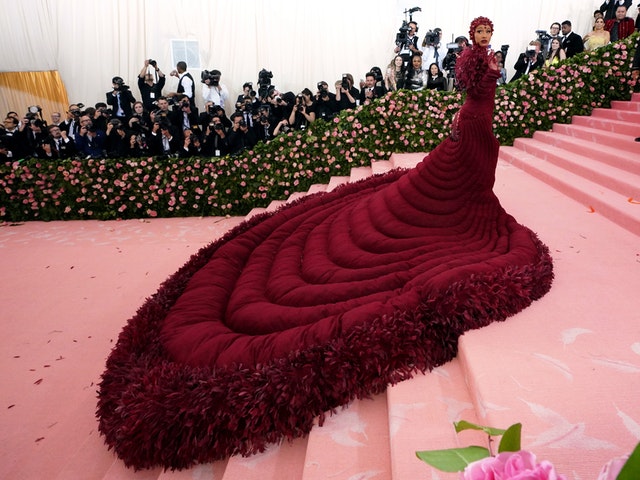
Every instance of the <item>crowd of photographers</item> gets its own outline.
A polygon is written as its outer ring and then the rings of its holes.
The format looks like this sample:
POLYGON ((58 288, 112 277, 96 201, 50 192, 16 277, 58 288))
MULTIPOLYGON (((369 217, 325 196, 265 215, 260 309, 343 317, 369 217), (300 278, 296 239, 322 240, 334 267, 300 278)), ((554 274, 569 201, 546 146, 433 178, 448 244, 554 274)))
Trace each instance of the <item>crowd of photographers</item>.
MULTIPOLYGON (((259 72, 256 87, 250 82, 243 84, 243 93, 233 102, 218 70, 204 70, 200 76, 201 95, 205 105, 202 112, 196 107, 197 83, 188 71, 186 62, 179 62, 170 74, 178 79, 177 91, 164 94, 165 74, 153 59, 145 60, 137 79, 140 100, 136 100, 135 95, 121 77, 113 77, 111 90, 106 92, 105 101, 88 108, 79 103, 70 105, 64 118, 57 112, 52 113, 50 123, 44 119, 40 107, 32 105, 24 116, 9 111, 0 128, 0 161, 8 162, 31 157, 42 159, 93 158, 122 158, 145 156, 168 156, 179 157, 232 155, 291 130, 303 130, 317 119, 330 120, 342 110, 355 108, 398 88, 420 89, 425 88, 449 89, 456 88, 455 75, 456 60, 461 51, 468 46, 468 41, 463 35, 448 45, 441 42, 442 32, 438 29, 427 31, 422 42, 417 39, 418 26, 410 16, 420 8, 406 10, 411 21, 404 21, 395 39, 395 56, 384 73, 379 67, 372 67, 356 88, 352 74, 346 73, 334 84, 334 94, 325 81, 317 82, 315 93, 306 87, 297 95, 292 92, 280 92, 271 82, 273 74, 265 69, 259 72)), ((513 80, 552 61, 552 54, 563 60, 583 50, 583 38, 571 31, 571 22, 567 20, 561 24, 553 22, 549 31, 536 30, 537 37, 517 59, 513 80)), ((602 7, 593 14, 609 15, 607 26, 618 39, 628 30, 619 22, 627 20, 625 4, 631 0, 606 0, 602 7)), ((498 82, 507 82, 504 64, 509 46, 504 44, 497 53, 503 77, 498 82)))
POLYGON ((235 102, 230 101, 228 90, 221 80, 221 72, 217 70, 203 71, 200 80, 205 108, 201 111, 196 107, 197 83, 188 71, 186 62, 179 62, 170 74, 178 78, 177 92, 163 93, 166 77, 155 60, 147 59, 138 76, 139 101, 121 77, 113 77, 111 90, 106 93, 105 101, 88 107, 80 103, 70 105, 65 116, 55 112, 47 123, 39 106, 32 106, 24 116, 9 111, 0 130, 0 160, 7 162, 32 157, 43 159, 94 158, 123 158, 145 156, 168 156, 177 157, 233 155, 262 141, 268 142, 277 135, 293 130, 303 130, 317 119, 331 120, 338 112, 384 94, 381 69, 375 67, 367 76, 360 89, 355 88, 352 74, 345 74, 335 84, 334 94, 325 81, 318 82, 315 94, 306 88, 296 95, 292 92, 281 92, 271 83, 272 73, 264 69, 259 72, 257 85, 247 81, 235 102))

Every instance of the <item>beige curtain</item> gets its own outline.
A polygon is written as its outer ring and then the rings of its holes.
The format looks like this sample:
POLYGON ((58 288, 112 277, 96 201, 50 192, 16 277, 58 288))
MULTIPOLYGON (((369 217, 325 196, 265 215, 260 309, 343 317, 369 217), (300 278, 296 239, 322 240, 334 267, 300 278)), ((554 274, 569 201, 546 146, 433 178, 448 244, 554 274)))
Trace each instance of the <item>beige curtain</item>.
MULTIPOLYGON (((511 77, 517 56, 536 35, 535 29, 547 29, 553 21, 572 20, 574 31, 583 36, 592 28, 592 12, 603 0, 531 0, 523 3, 510 0, 439 2, 420 0, 324 0, 320 2, 284 0, 54 0, 3 0, 0 18, 0 71, 11 72, 45 70, 58 70, 65 84, 71 102, 89 105, 105 101, 105 93, 111 89, 111 77, 119 75, 130 85, 135 97, 139 98, 136 80, 145 59, 153 58, 167 75, 174 67, 178 59, 172 57, 171 40, 198 41, 202 69, 220 69, 233 101, 240 92, 245 81, 257 81, 257 74, 263 67, 273 72, 273 83, 282 90, 298 92, 306 87, 315 91, 317 82, 324 79, 332 87, 342 73, 351 73, 358 81, 374 65, 384 68, 392 59, 395 36, 408 8, 416 6, 422 9, 413 15, 420 27, 418 34, 421 39, 428 30, 438 27, 443 30, 443 38, 447 43, 459 35, 468 35, 469 20, 479 15, 489 16, 495 23, 494 49, 506 44, 511 46, 505 67, 511 77)), ((197 104, 202 107, 200 70, 190 67, 197 84, 197 104)), ((168 76, 165 92, 176 91, 178 79, 168 76)), ((8 104, 9 109, 25 109, 31 102, 8 104)), ((1 103, 0 116, 6 113, 5 103, 1 103)))
POLYGON ((10 111, 15 111, 21 116, 25 114, 30 106, 40 106, 43 119, 50 122, 52 112, 60 112, 63 119, 69 103, 65 86, 58 71, 44 71, 40 72, 0 72, 0 111, 3 115, 10 111))

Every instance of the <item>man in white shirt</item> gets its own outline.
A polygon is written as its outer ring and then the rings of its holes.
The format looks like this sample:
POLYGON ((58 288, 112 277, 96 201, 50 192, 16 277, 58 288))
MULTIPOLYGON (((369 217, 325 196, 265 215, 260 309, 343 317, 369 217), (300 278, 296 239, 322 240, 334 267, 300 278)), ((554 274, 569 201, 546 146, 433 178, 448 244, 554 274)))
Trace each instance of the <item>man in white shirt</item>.
MULTIPOLYGON (((193 78, 190 73, 187 72, 187 65, 185 61, 181 61, 176 64, 176 69, 171 72, 170 75, 179 78, 177 92, 179 94, 183 94, 189 98, 191 104, 195 109, 195 84, 193 78)), ((176 94, 169 94, 170 97, 176 94)))
POLYGON ((220 70, 213 70, 211 71, 203 70, 201 78, 203 84, 202 93, 204 103, 211 102, 215 105, 225 108, 225 103, 229 96, 227 86, 220 82, 221 74, 220 70))

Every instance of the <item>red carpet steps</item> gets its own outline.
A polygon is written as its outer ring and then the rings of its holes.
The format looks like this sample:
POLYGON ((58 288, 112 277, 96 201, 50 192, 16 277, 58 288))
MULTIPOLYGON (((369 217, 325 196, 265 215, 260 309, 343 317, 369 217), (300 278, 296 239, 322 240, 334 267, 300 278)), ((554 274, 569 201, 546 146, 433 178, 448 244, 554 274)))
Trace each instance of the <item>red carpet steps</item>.
MULTIPOLYGON (((640 134, 640 96, 630 102, 614 102, 612 110, 597 110, 592 117, 576 117, 572 125, 562 125, 502 149, 494 189, 507 211, 539 234, 553 254, 557 278, 550 293, 517 316, 463 336, 458 357, 432 372, 394 386, 372 399, 356 401, 306 437, 249 458, 236 457, 180 472, 130 471, 106 449, 97 433, 95 418, 95 389, 106 358, 124 322, 188 256, 239 222, 240 218, 156 219, 150 221, 33 223, 0 229, 2 267, 1 311, 0 424, 0 479, 214 479, 218 480, 323 479, 453 479, 459 476, 434 472, 415 457, 415 450, 485 443, 486 439, 468 433, 455 435, 451 423, 461 418, 502 427, 523 421, 523 446, 552 461, 569 479, 592 480, 600 466, 611 457, 628 452, 640 439, 640 307, 636 292, 640 289, 639 206, 627 200, 638 197, 640 148, 632 139, 640 134)), ((405 154, 352 171, 352 177, 333 177, 328 185, 313 185, 308 193, 336 188, 339 184, 398 167, 411 167, 423 158, 423 154, 405 154)), ((274 202, 270 211, 284 202, 274 202)))

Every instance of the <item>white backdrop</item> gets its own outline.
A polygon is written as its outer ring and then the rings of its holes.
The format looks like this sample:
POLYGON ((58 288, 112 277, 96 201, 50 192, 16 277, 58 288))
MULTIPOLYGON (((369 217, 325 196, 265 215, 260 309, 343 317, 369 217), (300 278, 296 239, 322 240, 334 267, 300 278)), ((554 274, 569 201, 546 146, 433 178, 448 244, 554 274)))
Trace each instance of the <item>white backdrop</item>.
MULTIPOLYGON (((220 69, 233 99, 240 93, 242 84, 247 81, 257 82, 257 71, 265 68, 273 72, 273 82, 280 90, 297 92, 306 87, 313 89, 319 80, 326 80, 331 87, 342 73, 352 73, 357 82, 374 64, 384 69, 393 56, 394 38, 404 18, 403 10, 416 6, 423 9, 412 16, 420 25, 420 39, 430 28, 441 27, 446 42, 459 35, 467 35, 469 21, 480 14, 490 17, 495 24, 494 47, 509 43, 510 47, 506 68, 511 76, 517 55, 535 35, 535 29, 547 29, 553 21, 571 20, 575 31, 582 35, 590 29, 593 10, 601 4, 601 0, 531 0, 527 2, 465 0, 454 2, 423 0, 408 1, 386 0, 325 0, 319 1, 261 0, 0 0, 0 71, 59 70, 71 101, 91 105, 104 100, 105 92, 111 89, 111 78, 116 75, 122 76, 139 99, 136 79, 145 58, 154 58, 167 75, 173 68, 170 43, 173 39, 198 40, 203 69, 220 69)), ((168 76, 165 92, 176 91, 177 79, 168 76)), ((197 82, 201 71, 190 69, 197 82)))

